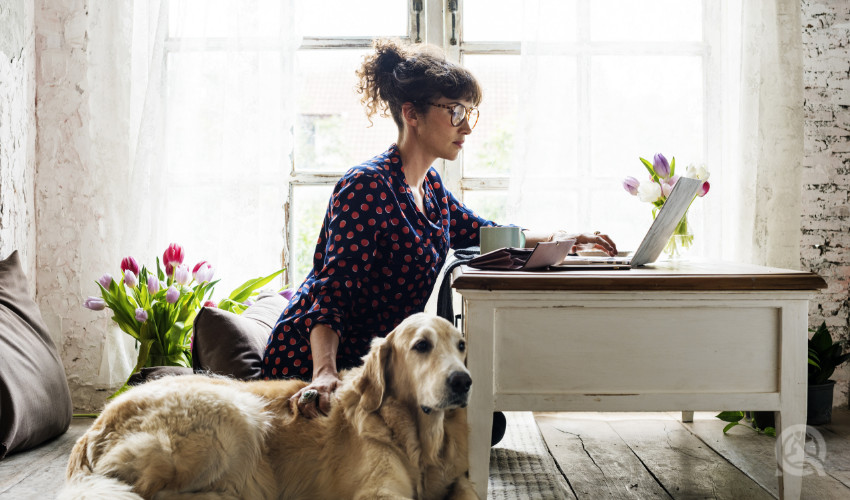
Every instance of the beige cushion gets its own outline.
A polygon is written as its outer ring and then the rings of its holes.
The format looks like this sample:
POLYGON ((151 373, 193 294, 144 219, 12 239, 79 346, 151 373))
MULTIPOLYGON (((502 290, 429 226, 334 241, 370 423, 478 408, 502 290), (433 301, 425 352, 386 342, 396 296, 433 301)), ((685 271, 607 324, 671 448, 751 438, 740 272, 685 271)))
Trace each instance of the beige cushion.
POLYGON ((288 300, 277 294, 272 294, 261 298, 240 315, 219 309, 203 307, 194 319, 193 360, 194 371, 207 371, 246 380, 260 379, 262 372, 262 362, 265 349, 271 331, 287 304, 288 300))
POLYGON ((26 276, 21 267, 18 253, 14 252, 5 260, 0 261, 0 460, 9 453, 29 449, 66 431, 72 418, 72 403, 62 361, 44 323, 37 305, 30 297, 26 276))

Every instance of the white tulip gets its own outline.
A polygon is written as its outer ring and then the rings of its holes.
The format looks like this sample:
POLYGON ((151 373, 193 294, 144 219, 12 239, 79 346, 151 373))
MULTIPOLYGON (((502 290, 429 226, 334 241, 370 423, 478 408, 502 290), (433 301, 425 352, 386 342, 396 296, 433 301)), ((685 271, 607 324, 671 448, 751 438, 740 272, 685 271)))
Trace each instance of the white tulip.
POLYGON ((686 177, 692 178, 704 181, 709 180, 710 174, 705 165, 694 166, 693 164, 687 166, 686 171, 686 177))
POLYGON ((646 202, 652 203, 656 201, 660 198, 662 194, 662 190, 661 186, 657 183, 653 182, 647 182, 641 183, 638 187, 638 193, 637 195, 641 201, 646 202))

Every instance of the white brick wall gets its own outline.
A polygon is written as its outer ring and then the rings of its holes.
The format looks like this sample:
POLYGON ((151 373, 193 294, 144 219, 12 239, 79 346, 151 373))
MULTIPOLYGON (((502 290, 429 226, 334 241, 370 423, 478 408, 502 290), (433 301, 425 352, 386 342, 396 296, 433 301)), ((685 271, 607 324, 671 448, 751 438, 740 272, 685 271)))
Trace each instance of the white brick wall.
MULTIPOLYGON (((835 337, 848 338, 850 334, 850 298, 847 293, 850 282, 850 3, 846 0, 802 0, 804 61, 804 128, 803 199, 801 258, 803 268, 817 272, 827 280, 828 288, 816 297, 810 308, 810 326, 815 327, 825 320, 835 337)), ((850 378, 850 366, 845 365, 833 376, 837 381, 835 405, 848 406, 848 382, 850 378)))
POLYGON ((33 7, 32 2, 13 2, 8 5, 4 2, 0 10, 0 259, 6 258, 14 250, 19 250, 24 269, 30 280, 31 294, 35 294, 35 249, 36 241, 34 200, 35 150, 36 128, 34 107, 35 99, 35 56, 33 7))

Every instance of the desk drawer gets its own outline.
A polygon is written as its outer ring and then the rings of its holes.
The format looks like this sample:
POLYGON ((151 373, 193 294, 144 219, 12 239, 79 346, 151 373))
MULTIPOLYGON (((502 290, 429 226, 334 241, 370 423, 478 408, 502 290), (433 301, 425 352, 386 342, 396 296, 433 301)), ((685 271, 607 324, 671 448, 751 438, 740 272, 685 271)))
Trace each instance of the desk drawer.
POLYGON ((689 393, 754 393, 778 391, 780 362, 780 309, 773 307, 624 307, 615 307, 497 307, 494 312, 494 391, 498 394, 598 394, 689 393))

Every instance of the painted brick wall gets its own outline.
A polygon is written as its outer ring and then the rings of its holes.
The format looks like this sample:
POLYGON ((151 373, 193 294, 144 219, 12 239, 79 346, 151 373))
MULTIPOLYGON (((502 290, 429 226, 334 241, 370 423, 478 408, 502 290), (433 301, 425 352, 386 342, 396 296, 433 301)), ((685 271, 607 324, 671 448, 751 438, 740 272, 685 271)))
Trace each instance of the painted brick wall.
POLYGON ((35 296, 35 249, 36 243, 34 193, 36 125, 34 108, 35 104, 35 56, 33 7, 32 2, 12 2, 8 5, 4 2, 0 10, 0 259, 5 258, 15 250, 20 252, 22 264, 30 282, 31 293, 35 296))
MULTIPOLYGON (((847 293, 850 282, 850 3, 846 0, 802 0, 804 61, 804 128, 803 197, 801 259, 803 268, 815 271, 825 278, 829 286, 812 301, 810 312, 810 326, 815 327, 825 320, 835 337, 848 338, 850 334, 850 298, 847 293)), ((847 407, 850 368, 846 365, 833 376, 837 381, 835 405, 847 407)))

